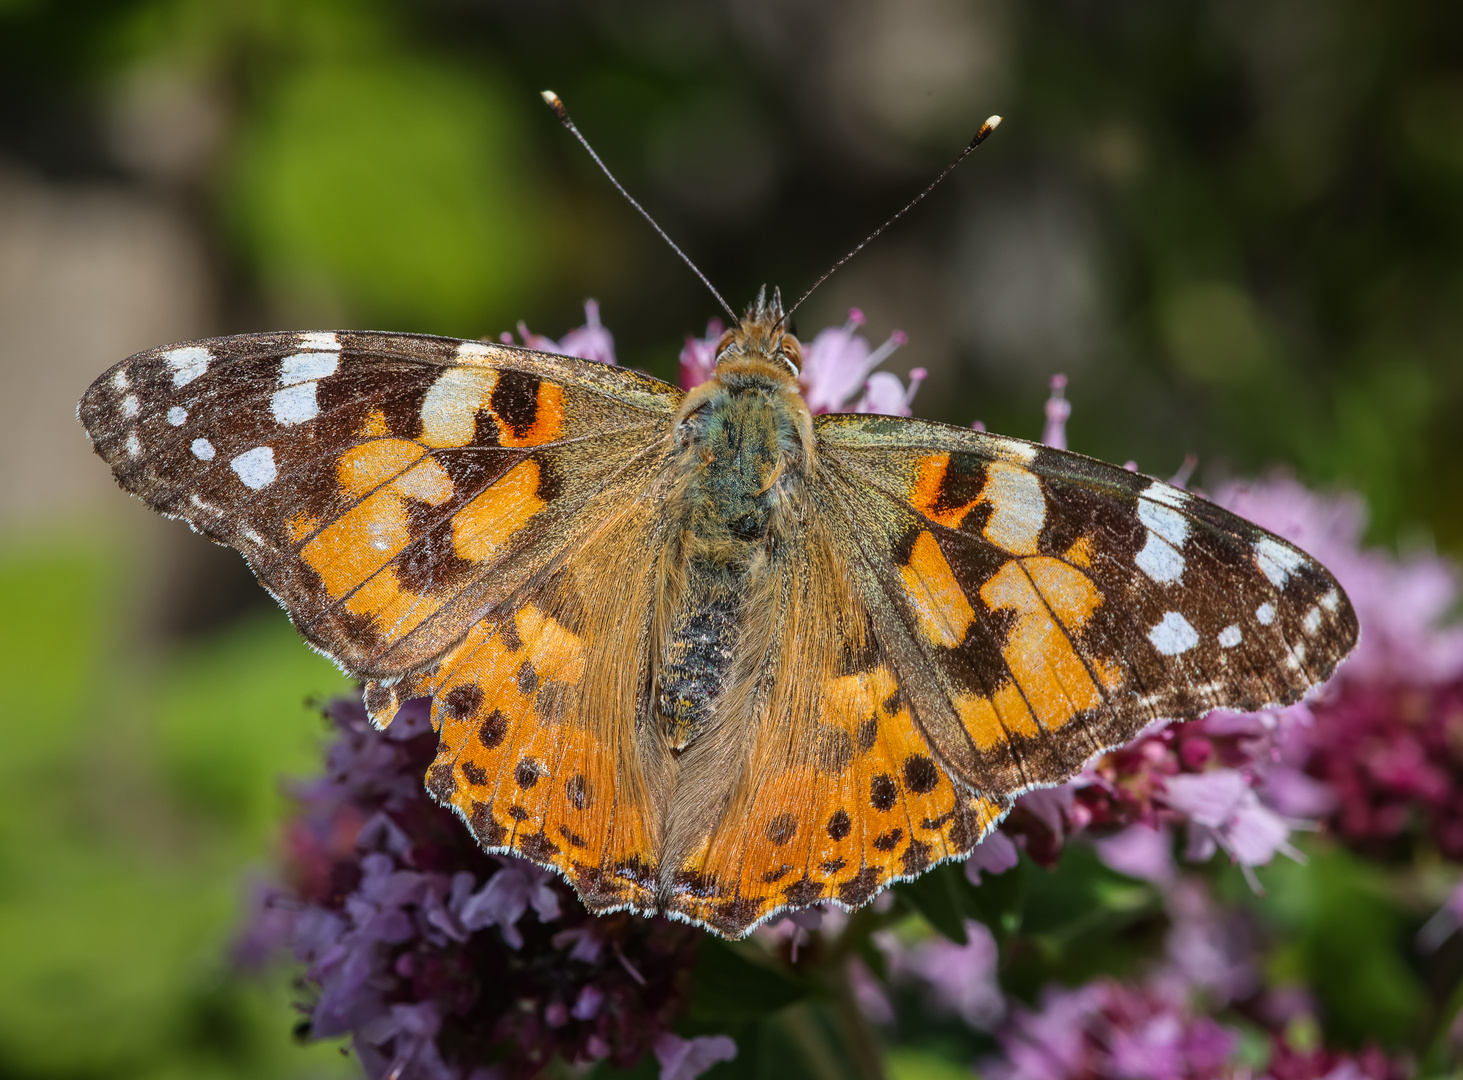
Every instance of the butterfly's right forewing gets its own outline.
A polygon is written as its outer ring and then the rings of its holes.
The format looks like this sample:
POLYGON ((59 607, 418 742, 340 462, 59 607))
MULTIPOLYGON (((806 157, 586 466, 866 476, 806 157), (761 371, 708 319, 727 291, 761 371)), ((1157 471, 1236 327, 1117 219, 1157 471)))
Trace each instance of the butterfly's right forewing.
POLYGON ((845 547, 885 648, 893 655, 924 727, 946 762, 982 791, 999 796, 1063 780, 1097 752, 1124 743, 1156 718, 1188 719, 1218 707, 1249 709, 1292 702, 1327 678, 1357 639, 1356 617, 1335 579, 1303 551, 1201 498, 1150 478, 1063 451, 937 424, 886 417, 819 417, 822 481, 845 515, 845 547))

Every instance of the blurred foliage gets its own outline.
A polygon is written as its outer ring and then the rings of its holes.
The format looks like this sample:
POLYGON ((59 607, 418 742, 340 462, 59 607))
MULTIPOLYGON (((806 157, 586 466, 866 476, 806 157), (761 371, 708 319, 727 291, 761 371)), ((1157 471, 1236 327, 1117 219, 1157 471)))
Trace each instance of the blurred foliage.
POLYGON ((226 955, 252 873, 263 873, 283 806, 280 779, 318 768, 317 731, 303 702, 308 694, 339 690, 344 682, 324 660, 303 649, 282 615, 245 624, 156 664, 138 664, 117 635, 120 592, 117 554, 100 547, 53 543, 0 550, 0 673, 11 690, 0 741, 0 1004, 0 1076, 291 1076, 340 1071, 334 1046, 299 1050, 289 1038, 288 991, 282 979, 240 980, 226 955))
POLYGON ((521 170, 501 166, 522 156, 498 98, 479 78, 420 61, 387 59, 313 65, 281 81, 240 139, 226 202, 234 235, 283 311, 334 301, 346 311, 371 312, 384 326, 476 337, 490 313, 505 321, 535 288, 544 271, 541 226, 521 170))
MULTIPOLYGON (((334 323, 468 335, 496 334, 520 318, 553 335, 576 323, 583 296, 599 296, 624 361, 670 378, 682 334, 700 331, 715 306, 538 103, 545 84, 561 91, 603 157, 736 305, 769 278, 795 293, 921 186, 987 112, 1006 114, 1002 131, 923 207, 826 286, 801 314, 804 333, 840 319, 848 302, 866 307, 876 336, 900 324, 913 342, 896 360, 935 370, 918 406, 925 415, 1035 437, 1044 380, 1058 366, 1072 371, 1073 447, 1163 474, 1194 450, 1212 479, 1279 463, 1367 496, 1379 538, 1422 537, 1463 552, 1463 6, 1440 1, 1046 0, 938 5, 557 0, 529 5, 480 0, 2 0, 0 13, 0 154, 47 177, 127 183, 181 206, 209 238, 222 288, 222 332, 334 323), (206 117, 193 156, 119 144, 119 131, 187 132, 129 99, 127 87, 159 78, 206 117), (1070 293, 1092 309, 1075 323, 1058 301, 1070 293)), ((135 645, 119 550, 51 543, 47 536, 0 553, 0 658, 11 689, 0 764, 0 1074, 11 1076, 303 1075, 340 1068, 334 1049, 289 1047, 287 989, 231 979, 225 951, 250 867, 266 857, 281 805, 276 778, 317 768, 305 698, 342 685, 274 613, 179 648, 135 645)), ((1317 986, 1335 1039, 1409 1044, 1432 991, 1404 959, 1420 915, 1363 864, 1314 844, 1309 866, 1277 865, 1254 909, 1280 942, 1273 977, 1317 986)), ((975 890, 951 867, 904 890, 892 920, 959 938, 965 916, 990 925, 1029 999, 1049 977, 1070 983, 1145 955, 1164 928, 1153 895, 1074 848, 1053 873, 1028 864, 975 890)), ((744 1057, 718 1074, 769 1076, 838 1047, 839 1005, 827 988, 792 986, 716 944, 696 1018, 744 1028, 744 1057)), ((985 1047, 936 1045, 888 1058, 896 1080, 939 1080, 985 1047)), ((916 1031, 920 1002, 897 1003, 916 1031)))
POLYGON ((192 203, 218 241, 228 330, 315 319, 462 334, 494 334, 520 319, 556 335, 573 323, 584 295, 598 295, 627 361, 670 376, 678 342, 716 310, 697 284, 634 216, 537 100, 545 84, 560 91, 609 164, 737 304, 769 277, 794 293, 916 190, 988 111, 1008 116, 1000 135, 912 217, 827 285, 802 314, 805 329, 840 320, 843 304, 864 305, 878 334, 899 323, 912 335, 904 357, 935 369, 922 406, 936 417, 1032 435, 1041 385, 1055 367, 1073 374, 1073 445, 1162 473, 1197 451, 1209 480, 1282 462, 1314 482, 1353 485, 1369 498, 1379 538, 1430 534, 1456 550, 1463 541, 1463 427, 1453 421, 1463 400, 1463 13, 1447 2, 1131 0, 1094 8, 1077 0, 774 4, 765 0, 550 2, 340 0, 14 0, 0 10, 0 148, 52 174, 130 176, 192 203), (165 77, 214 111, 218 127, 203 159, 166 175, 119 143, 118 117, 139 74, 165 77))

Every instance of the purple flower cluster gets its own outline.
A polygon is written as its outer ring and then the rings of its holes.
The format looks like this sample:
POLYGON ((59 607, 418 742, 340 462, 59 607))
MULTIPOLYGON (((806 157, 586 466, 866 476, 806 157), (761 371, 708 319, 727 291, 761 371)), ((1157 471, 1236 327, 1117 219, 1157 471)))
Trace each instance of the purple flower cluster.
POLYGON ((982 1073, 992 1080, 1084 1080, 1117 1077, 1151 1080, 1217 1080, 1234 1075, 1229 1066, 1238 1042, 1236 1034, 1207 1017, 1193 1015, 1160 988, 1132 986, 1104 979, 1073 990, 1052 987, 1044 992, 1039 1010, 1018 1009, 999 1035, 1003 1056, 983 1062, 982 1073))
POLYGON ((1278 476, 1262 483, 1229 486, 1217 492, 1217 500, 1307 547, 1333 570, 1356 607, 1363 631, 1358 647, 1322 696, 1308 706, 1308 723, 1299 728, 1285 755, 1329 796, 1320 809, 1331 831, 1347 843, 1381 858, 1406 857, 1412 843, 1424 836, 1449 860, 1463 861, 1463 628, 1445 619, 1460 596, 1457 568, 1435 555, 1420 552, 1401 559, 1359 546, 1366 517, 1356 498, 1319 496, 1288 477, 1278 476))
MULTIPOLYGON (((1004 825, 974 852, 965 869, 972 882, 1015 866, 1020 849, 1049 866, 1073 835, 1084 834, 1107 866, 1160 885, 1170 920, 1165 959, 1140 986, 1102 979, 1075 990, 1048 988, 1039 1010, 1016 1009, 998 1036, 1004 1054, 982 1066, 986 1076, 1050 1080, 1125 1077, 1147 1080, 1255 1076, 1268 1080, 1400 1080, 1405 1070, 1373 1047, 1353 1056, 1271 1034, 1267 1067, 1258 1073, 1235 1058, 1239 1034, 1188 1007, 1196 999, 1215 1009, 1244 1000, 1282 1027, 1290 1014, 1314 1012, 1304 991, 1262 991, 1256 947, 1244 914, 1218 906, 1199 878, 1179 874, 1172 857, 1174 831, 1184 830, 1186 859, 1203 862, 1222 849, 1249 874, 1278 852, 1297 855, 1286 840, 1292 829, 1322 823, 1343 840, 1374 854, 1406 854, 1405 843, 1425 834, 1446 858, 1463 860, 1463 628, 1445 621, 1459 597, 1458 574, 1446 561, 1424 553, 1401 559, 1360 546, 1365 514, 1355 497, 1317 495, 1285 475, 1260 482, 1228 485, 1215 493, 1215 501, 1302 546, 1333 570, 1356 607, 1362 627, 1361 645, 1328 685, 1306 702, 1281 710, 1249 714, 1218 711, 1194 722, 1163 727, 1099 758, 1065 786, 1024 795, 1004 825)), ((951 1010, 967 999, 960 989, 995 977, 995 957, 980 962, 949 945, 941 966, 902 961, 951 1010)), ((1421 945, 1434 948, 1463 925, 1462 887, 1423 932, 1421 945)), ((1045 442, 1063 447, 1070 408, 1059 376, 1046 407, 1045 442)))
MULTIPOLYGON (((545 336, 531 332, 523 321, 517 324, 522 346, 540 351, 581 358, 609 364, 616 364, 613 336, 600 322, 598 302, 589 298, 584 304, 586 323, 572 330, 558 342, 545 336)), ((514 344, 512 333, 504 331, 499 338, 505 344, 514 344)))
POLYGON ((998 1037, 1003 1053, 982 1063, 981 1074, 993 1080, 1318 1080, 1402 1080, 1405 1071, 1373 1046, 1354 1054, 1318 1047, 1298 1048, 1284 1035, 1270 1036, 1265 1068, 1257 1070, 1239 1058, 1240 1032, 1190 1010, 1162 979, 1134 986, 1103 978, 1077 989, 1047 988, 1038 1010, 1018 1009, 998 1037))
POLYGON ((652 1051, 662 1064, 662 1078, 688 1080, 736 1051, 725 1037, 682 1040, 669 1027, 685 1006, 699 932, 680 924, 621 915, 591 917, 564 882, 525 861, 486 855, 456 817, 429 800, 421 781, 438 748, 424 699, 406 705, 386 733, 374 729, 357 701, 337 700, 326 711, 336 730, 323 776, 293 791, 299 810, 285 831, 289 885, 264 895, 242 951, 256 961, 281 946, 306 965, 305 980, 315 992, 300 1031, 310 1039, 349 1035, 368 1076, 408 1080, 500 1080, 537 1075, 554 1056, 574 1064, 604 1060, 626 1067, 652 1051))
MULTIPOLYGON (((825 328, 803 347, 803 368, 800 381, 804 397, 814 414, 838 411, 911 416, 913 400, 927 373, 922 367, 910 370, 907 385, 892 373, 874 370, 908 340, 904 332, 895 330, 883 344, 875 349, 857 331, 866 320, 862 312, 854 307, 843 326, 825 328)), ((585 302, 586 325, 573 329, 560 342, 530 331, 522 321, 517 328, 523 347, 611 364, 617 363, 612 334, 600 322, 598 304, 592 299, 585 302)), ((709 320, 704 337, 688 336, 679 357, 680 386, 689 391, 714 376, 716 347, 726 328, 719 318, 709 320)), ((504 344, 514 344, 513 334, 505 332, 499 336, 504 344)))

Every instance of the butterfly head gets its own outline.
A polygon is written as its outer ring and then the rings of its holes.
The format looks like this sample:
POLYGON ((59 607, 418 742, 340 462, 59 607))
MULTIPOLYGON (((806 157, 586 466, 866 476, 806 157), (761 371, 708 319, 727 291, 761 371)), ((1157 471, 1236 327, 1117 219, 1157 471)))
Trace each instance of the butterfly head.
POLYGON ((787 372, 796 380, 802 369, 802 353, 799 341, 787 327, 779 290, 774 288, 769 299, 765 285, 737 325, 727 329, 718 342, 716 350, 716 362, 719 369, 724 364, 762 363, 787 372))

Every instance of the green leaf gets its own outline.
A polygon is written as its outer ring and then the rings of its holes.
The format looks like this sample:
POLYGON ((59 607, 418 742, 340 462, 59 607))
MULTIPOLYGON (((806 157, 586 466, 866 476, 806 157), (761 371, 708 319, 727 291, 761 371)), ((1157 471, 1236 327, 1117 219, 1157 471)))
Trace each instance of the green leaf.
POLYGON ((929 871, 912 881, 902 883, 896 887, 896 895, 926 919, 932 927, 955 943, 965 945, 968 941, 965 925, 966 911, 965 893, 970 890, 963 873, 963 864, 947 862, 929 871))
POLYGON ((1260 871, 1267 895, 1253 899, 1231 881, 1234 897, 1253 906, 1261 916, 1278 924, 1283 947, 1271 961, 1271 978, 1304 980, 1319 997, 1327 1044, 1360 1045, 1370 1040, 1394 1047, 1405 1045, 1413 1034, 1425 1000, 1423 987, 1407 960, 1414 931, 1390 893, 1386 870, 1349 853, 1312 840, 1301 843, 1309 858, 1306 866, 1280 859, 1260 871))
POLYGON ((999 943, 1022 927, 1027 876, 1040 872, 1023 856, 1016 866, 1001 874, 983 873, 980 886, 971 886, 966 882, 965 904, 968 912, 988 927, 999 943))
POLYGON ((809 988, 768 965, 752 961, 737 947, 708 934, 701 942, 693 979, 692 1020, 744 1021, 774 1013, 808 996, 809 988))
POLYGON ((968 1067, 935 1054, 912 1048, 897 1048, 890 1051, 886 1058, 885 1065, 889 1080, 971 1080, 972 1074, 968 1067))

